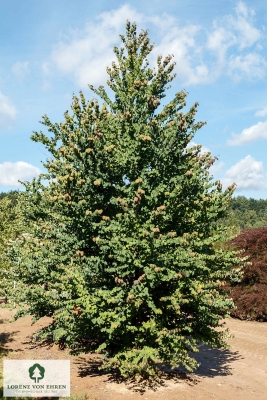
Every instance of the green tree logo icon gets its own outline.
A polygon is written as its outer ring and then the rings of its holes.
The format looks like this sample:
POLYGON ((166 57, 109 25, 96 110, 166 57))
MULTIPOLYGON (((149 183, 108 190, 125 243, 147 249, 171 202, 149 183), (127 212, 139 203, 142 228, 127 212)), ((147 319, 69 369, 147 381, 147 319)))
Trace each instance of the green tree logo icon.
POLYGON ((29 375, 31 379, 35 380, 35 383, 39 383, 39 380, 44 378, 45 368, 40 365, 40 364, 37 363, 35 364, 29 368, 29 375))

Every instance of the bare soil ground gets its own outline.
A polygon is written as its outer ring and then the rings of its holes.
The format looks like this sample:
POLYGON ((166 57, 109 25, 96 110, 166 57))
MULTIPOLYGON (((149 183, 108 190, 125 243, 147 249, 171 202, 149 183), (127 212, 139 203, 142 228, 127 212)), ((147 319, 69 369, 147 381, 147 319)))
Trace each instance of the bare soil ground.
POLYGON ((229 400, 235 399, 250 400, 267 400, 267 323, 254 322, 231 319, 227 320, 227 325, 235 337, 229 340, 230 350, 211 349, 207 346, 202 346, 196 358, 202 363, 195 373, 184 376, 173 373, 154 388, 144 389, 139 385, 132 383, 127 384, 117 381, 115 377, 109 374, 98 371, 98 358, 94 355, 70 356, 67 350, 60 350, 57 345, 39 347, 31 343, 30 338, 40 327, 45 326, 50 320, 45 317, 32 326, 29 315, 12 323, 7 322, 13 313, 6 308, 0 308, 0 369, 4 358, 9 359, 71 359, 71 394, 77 394, 87 393, 87 400, 102 400, 106 399, 119 400, 168 400, 212 399, 229 400))

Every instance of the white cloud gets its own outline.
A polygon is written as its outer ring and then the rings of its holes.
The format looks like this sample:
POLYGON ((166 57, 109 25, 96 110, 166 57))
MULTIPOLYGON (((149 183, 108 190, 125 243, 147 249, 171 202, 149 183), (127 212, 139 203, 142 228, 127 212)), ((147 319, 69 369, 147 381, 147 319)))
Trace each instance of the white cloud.
POLYGON ((237 185, 236 190, 248 189, 259 190, 267 189, 267 177, 265 173, 264 175, 263 164, 261 161, 257 161, 250 155, 249 155, 242 159, 234 165, 225 173, 225 177, 221 178, 221 182, 225 190, 229 185, 231 185, 235 182, 237 185))
POLYGON ((226 59, 226 55, 229 47, 233 45, 235 41, 234 35, 231 30, 228 30, 223 27, 218 26, 218 25, 215 21, 213 24, 213 31, 208 34, 206 46, 209 51, 214 53, 216 58, 212 71, 212 79, 215 80, 222 74, 226 63, 227 63, 226 59))
MULTIPOLYGON (((156 46, 150 59, 154 65, 158 54, 165 56, 168 54, 174 54, 177 64, 175 72, 184 80, 186 84, 195 84, 208 80, 209 72, 208 68, 202 61, 196 62, 196 55, 201 52, 199 46, 195 43, 195 39, 201 27, 194 25, 188 25, 184 27, 180 27, 176 19, 165 13, 161 18, 157 16, 148 16, 138 13, 131 6, 125 5, 118 9, 103 13, 98 18, 99 22, 88 25, 83 31, 77 31, 73 32, 66 38, 57 44, 54 49, 51 56, 51 60, 58 70, 67 75, 73 76, 76 81, 80 86, 85 87, 90 83, 95 84, 103 84, 107 78, 106 68, 116 58, 113 52, 113 48, 114 44, 119 44, 119 34, 124 30, 127 19, 137 22, 138 26, 141 24, 146 26, 150 24, 156 28, 161 37, 159 44, 156 46), (192 61, 190 54, 195 54, 192 61)), ((48 67, 48 63, 46 63, 46 70, 48 67)))
POLYGON ((220 161, 220 162, 213 164, 209 169, 209 173, 210 175, 214 175, 221 171, 222 167, 224 166, 224 162, 220 161))
POLYGON ((242 49, 250 47, 260 40, 262 35, 260 31, 254 25, 253 16, 254 18, 254 11, 246 6, 243 2, 239 2, 235 10, 235 15, 227 15, 223 17, 219 20, 213 22, 213 30, 209 33, 208 38, 207 46, 211 49, 220 53, 235 45, 242 49))
POLYGON ((261 117, 265 117, 267 114, 267 107, 263 108, 262 110, 258 110, 255 114, 255 116, 261 117))
POLYGON ((250 53, 242 57, 239 55, 231 56, 228 63, 228 74, 234 78, 234 80, 238 81, 245 77, 251 79, 262 79, 266 75, 266 71, 267 63, 262 56, 256 53, 250 53))
POLYGON ((250 47, 261 38, 261 33, 253 24, 253 18, 255 14, 254 9, 248 8, 244 2, 240 1, 237 5, 236 10, 236 17, 230 16, 229 18, 229 22, 236 31, 237 37, 237 41, 240 48, 250 47))
POLYGON ((207 45, 207 49, 213 52, 218 58, 212 71, 212 75, 214 80, 218 78, 221 74, 226 73, 235 80, 239 80, 242 78, 254 79, 252 78, 262 79, 266 74, 266 70, 267 64, 264 58, 259 52, 256 46, 262 37, 262 33, 254 25, 254 13, 253 9, 248 8, 244 2, 240 1, 235 8, 235 15, 228 15, 222 18, 218 21, 213 21, 213 30, 208 33, 207 45), (251 50, 254 45, 255 49, 251 50), (249 49, 248 53, 245 52, 249 49))
POLYGON ((47 71, 53 72, 58 71, 62 74, 69 76, 77 82, 80 87, 86 87, 89 83, 95 85, 102 84, 107 80, 106 67, 116 58, 112 49, 114 45, 119 44, 119 34, 124 31, 126 19, 137 22, 138 28, 151 28, 156 31, 157 41, 151 59, 154 66, 156 57, 160 53, 163 57, 169 54, 174 54, 174 58, 177 63, 175 68, 176 72, 185 85, 192 85, 213 82, 225 73, 235 80, 253 78, 261 79, 265 76, 267 64, 260 52, 258 44, 262 37, 261 31, 255 27, 254 12, 241 1, 236 6, 234 15, 227 15, 218 20, 214 21, 211 29, 205 31, 202 26, 191 24, 184 24, 174 17, 166 13, 160 16, 156 15, 146 15, 138 12, 129 5, 125 4, 117 9, 100 14, 97 19, 79 30, 73 30, 66 35, 55 45, 51 55, 50 61, 46 61, 43 65, 43 72, 47 77, 47 71))
POLYGON ((241 145, 261 139, 267 139, 267 121, 263 122, 259 122, 256 124, 250 127, 245 129, 239 134, 232 134, 233 138, 232 140, 227 140, 227 144, 231 146, 237 146, 241 145))
POLYGON ((15 120, 16 114, 17 113, 16 108, 12 104, 8 98, 0 92, 0 129, 6 128, 7 127, 15 120))
POLYGON ((16 78, 20 81, 22 81, 29 72, 29 63, 27 62, 22 62, 18 61, 11 67, 12 71, 16 78))
POLYGON ((19 187, 21 184, 17 181, 19 180, 23 181, 27 180, 31 180, 32 178, 37 176, 41 173, 40 169, 32 165, 22 161, 13 163, 11 162, 5 162, 2 164, 0 164, 0 185, 6 186, 10 186, 19 187))
MULTIPOLYGON (((88 24, 83 31, 76 31, 71 34, 67 40, 59 42, 54 49, 51 57, 54 64, 62 73, 72 75, 80 86, 85 87, 89 84, 103 84, 107 78, 106 68, 115 58, 113 51, 113 47, 119 40, 119 35, 124 28, 127 19, 138 22, 143 20, 143 16, 127 5, 124 5, 117 10, 101 13, 98 18, 99 22, 88 24)), ((48 68, 48 64, 46 64, 46 69, 48 68)))
POLYGON ((184 27, 180 27, 177 21, 173 20, 173 25, 169 25, 162 33, 163 36, 161 42, 154 48, 153 53, 154 57, 156 58, 158 54, 166 56, 166 51, 170 54, 174 54, 174 59, 176 63, 175 72, 184 82, 187 85, 202 83, 209 81, 209 68, 201 59, 201 55, 202 49, 196 41, 196 37, 201 32, 201 27, 196 25, 189 25, 184 27))

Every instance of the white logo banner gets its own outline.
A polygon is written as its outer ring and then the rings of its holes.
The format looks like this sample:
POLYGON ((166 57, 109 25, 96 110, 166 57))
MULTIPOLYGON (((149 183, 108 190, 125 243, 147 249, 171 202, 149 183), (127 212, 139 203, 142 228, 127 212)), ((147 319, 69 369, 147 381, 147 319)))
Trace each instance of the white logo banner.
POLYGON ((4 397, 66 397, 70 396, 70 360, 4 360, 4 397))

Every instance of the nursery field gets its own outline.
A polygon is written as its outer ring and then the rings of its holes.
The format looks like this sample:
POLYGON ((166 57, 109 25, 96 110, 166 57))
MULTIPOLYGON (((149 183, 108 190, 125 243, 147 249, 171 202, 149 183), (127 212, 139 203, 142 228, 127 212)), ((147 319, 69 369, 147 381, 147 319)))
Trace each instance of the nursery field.
POLYGON ((72 398, 93 400, 108 399, 120 400, 137 399, 150 400, 205 399, 267 399, 267 323, 263 322, 242 321, 235 319, 227 319, 227 326, 235 337, 228 341, 232 349, 228 350, 209 349, 206 345, 201 348, 197 358, 201 365, 193 374, 173 373, 159 384, 152 388, 145 388, 135 383, 125 383, 117 380, 115 376, 98 371, 98 360, 96 356, 88 354, 77 356, 70 356, 67 350, 60 350, 57 345, 39 347, 31 343, 30 339, 32 334, 49 322, 48 318, 41 319, 35 325, 31 325, 31 318, 27 316, 12 323, 7 322, 13 313, 6 308, 0 308, 1 374, 2 372, 2 359, 71 359, 71 392, 72 398))

